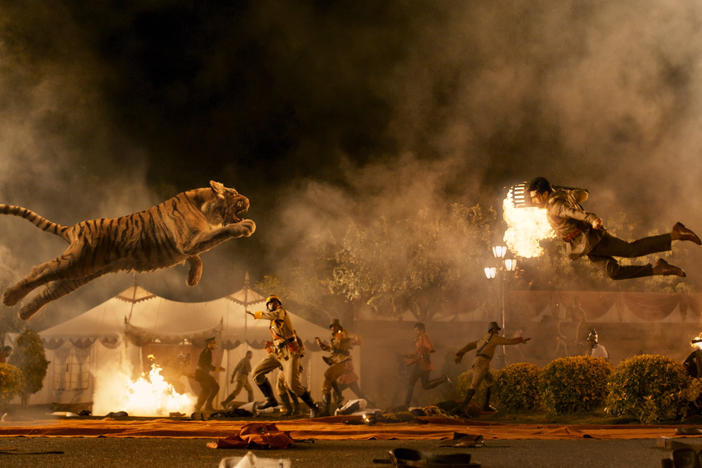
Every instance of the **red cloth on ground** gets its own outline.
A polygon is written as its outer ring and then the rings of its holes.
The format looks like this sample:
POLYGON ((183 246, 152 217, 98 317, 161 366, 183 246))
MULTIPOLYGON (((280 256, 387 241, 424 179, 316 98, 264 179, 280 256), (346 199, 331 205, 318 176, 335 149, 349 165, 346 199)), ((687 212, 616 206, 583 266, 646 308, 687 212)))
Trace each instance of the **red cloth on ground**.
MULTIPOLYGON (((369 426, 361 423, 359 416, 338 416, 325 418, 275 421, 275 425, 289 434, 295 440, 307 439, 328 440, 452 440, 457 433, 481 434, 485 440, 539 439, 544 440, 593 438, 598 439, 649 439, 661 437, 675 438, 686 437, 702 438, 702 436, 685 436, 676 434, 677 427, 698 427, 686 425, 574 425, 548 424, 512 424, 480 420, 455 419, 438 416, 419 417, 417 422, 381 423, 369 426)), ((212 439, 237 435, 250 421, 215 420, 201 421, 161 419, 122 420, 74 418, 58 420, 0 422, 0 438, 5 437, 130 437, 203 438, 212 439)))
POLYGON ((243 426, 238 433, 207 444, 209 448, 242 448, 265 449, 285 449, 294 444, 293 439, 285 432, 279 430, 275 424, 257 423, 251 423, 243 426))

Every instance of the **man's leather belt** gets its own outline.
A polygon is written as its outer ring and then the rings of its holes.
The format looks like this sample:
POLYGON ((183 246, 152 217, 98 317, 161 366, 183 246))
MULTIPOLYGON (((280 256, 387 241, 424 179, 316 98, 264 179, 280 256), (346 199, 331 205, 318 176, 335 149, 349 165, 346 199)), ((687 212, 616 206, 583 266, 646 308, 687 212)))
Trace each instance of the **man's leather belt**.
POLYGON ((480 353, 476 355, 478 357, 482 357, 488 359, 492 359, 492 357, 485 354, 480 353))
POLYGON ((293 336, 293 337, 288 338, 277 344, 275 345, 280 349, 281 349, 288 344, 295 341, 296 339, 297 338, 293 336))
POLYGON ((568 234, 569 235, 562 237, 563 241, 568 242, 570 242, 574 240, 579 234, 583 232, 580 228, 575 228, 575 229, 568 234))

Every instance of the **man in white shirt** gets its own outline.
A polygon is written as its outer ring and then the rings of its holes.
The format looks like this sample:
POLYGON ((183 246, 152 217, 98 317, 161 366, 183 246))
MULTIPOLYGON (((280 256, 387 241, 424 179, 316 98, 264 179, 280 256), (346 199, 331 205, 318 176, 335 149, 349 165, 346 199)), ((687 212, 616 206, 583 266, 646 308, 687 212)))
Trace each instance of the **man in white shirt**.
POLYGON ((591 329, 587 337, 587 341, 591 349, 588 351, 588 355, 592 357, 596 357, 601 358, 608 359, 608 353, 605 347, 598 343, 598 335, 596 329, 591 329))

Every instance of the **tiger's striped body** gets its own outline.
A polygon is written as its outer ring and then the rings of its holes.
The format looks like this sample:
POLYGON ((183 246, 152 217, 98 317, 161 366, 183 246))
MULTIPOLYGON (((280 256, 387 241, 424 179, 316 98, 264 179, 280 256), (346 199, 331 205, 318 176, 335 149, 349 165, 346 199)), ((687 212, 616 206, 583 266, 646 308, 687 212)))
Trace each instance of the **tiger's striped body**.
POLYGON ((202 271, 202 263, 198 255, 231 238, 249 237, 255 230, 255 223, 249 219, 239 219, 248 211, 249 199, 228 187, 211 180, 209 188, 201 188, 183 192, 168 200, 143 211, 116 218, 105 218, 83 221, 71 226, 65 226, 54 223, 25 208, 0 203, 0 213, 23 217, 41 229, 64 238, 70 244, 61 256, 35 267, 29 275, 4 291, 3 302, 9 306, 14 305, 39 285, 49 284, 44 290, 20 309, 19 316, 24 319, 29 318, 47 303, 67 294, 88 282, 104 274, 123 270, 146 271, 169 267, 187 261, 190 267, 187 283, 192 286, 198 284, 202 271))

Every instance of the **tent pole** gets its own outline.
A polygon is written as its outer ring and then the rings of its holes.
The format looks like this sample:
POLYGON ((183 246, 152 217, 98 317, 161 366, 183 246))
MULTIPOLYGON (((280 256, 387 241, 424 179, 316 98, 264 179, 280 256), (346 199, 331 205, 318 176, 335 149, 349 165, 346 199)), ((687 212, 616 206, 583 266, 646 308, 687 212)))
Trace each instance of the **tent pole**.
POLYGON ((133 275, 133 295, 132 299, 131 304, 128 321, 130 321, 132 316, 134 304, 135 304, 136 289, 137 287, 136 272, 134 272, 133 275))
MULTIPOLYGON (((249 279, 249 275, 248 270, 245 274, 244 283, 244 304, 245 312, 248 310, 248 299, 249 279)), ((247 335, 247 316, 249 315, 245 313, 244 317, 245 318, 244 337, 244 341, 248 346, 247 335)))

